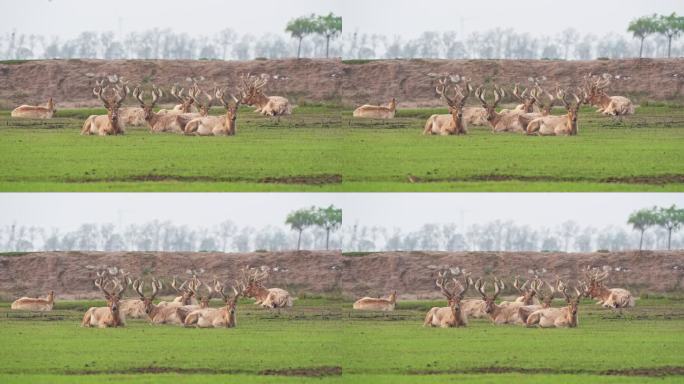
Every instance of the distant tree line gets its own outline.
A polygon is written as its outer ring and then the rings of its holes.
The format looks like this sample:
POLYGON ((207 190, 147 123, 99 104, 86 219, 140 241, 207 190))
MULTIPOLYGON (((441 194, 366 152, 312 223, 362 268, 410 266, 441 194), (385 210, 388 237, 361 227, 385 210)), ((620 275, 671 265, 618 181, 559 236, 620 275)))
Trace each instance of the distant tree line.
POLYGON ((644 208, 634 212, 628 217, 628 222, 634 230, 639 232, 639 250, 643 249, 644 236, 649 229, 655 227, 667 233, 667 249, 671 249, 672 235, 678 231, 684 224, 684 209, 680 209, 673 205, 667 208, 661 207, 644 208))

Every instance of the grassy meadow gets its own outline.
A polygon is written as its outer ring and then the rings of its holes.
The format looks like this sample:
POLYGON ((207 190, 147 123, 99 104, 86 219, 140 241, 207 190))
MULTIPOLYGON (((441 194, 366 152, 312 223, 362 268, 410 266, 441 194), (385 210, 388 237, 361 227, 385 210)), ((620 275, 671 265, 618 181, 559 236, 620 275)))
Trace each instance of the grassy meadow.
POLYGON ((58 302, 56 310, 48 314, 9 312, 7 303, 0 305, 0 340, 4 341, 0 354, 0 381, 8 383, 115 382, 238 382, 257 383, 324 382, 419 383, 446 382, 503 383, 518 380, 534 383, 642 383, 646 382, 671 383, 684 381, 684 298, 643 298, 624 317, 602 309, 587 301, 580 307, 580 326, 575 329, 530 329, 517 326, 494 326, 485 320, 471 320, 468 328, 452 329, 422 328, 424 313, 433 305, 444 305, 441 301, 400 302, 394 313, 352 312, 350 302, 333 299, 302 299, 289 311, 278 314, 256 308, 246 300, 238 306, 238 326, 233 329, 189 329, 173 326, 152 326, 141 320, 129 320, 126 329, 87 329, 79 327, 81 315, 92 302, 58 302))
MULTIPOLYGON (((55 119, 44 121, 10 119, 8 110, 0 112, 1 191, 521 191, 684 191, 684 110, 678 105, 656 104, 639 106, 636 115, 619 124, 584 107, 580 115, 579 135, 575 137, 530 137, 513 134, 492 135, 487 127, 471 127, 469 135, 456 137, 422 136, 421 132, 426 119, 433 113, 446 113, 445 109, 400 109, 395 119, 388 121, 352 119, 351 110, 328 106, 300 106, 279 122, 254 114, 250 108, 242 108, 238 117, 238 134, 234 137, 192 137, 170 134, 150 134, 145 127, 130 127, 124 137, 80 137, 80 126, 88 115, 105 111, 95 109, 59 110, 55 119)), ((211 113, 221 113, 216 107, 211 113)))

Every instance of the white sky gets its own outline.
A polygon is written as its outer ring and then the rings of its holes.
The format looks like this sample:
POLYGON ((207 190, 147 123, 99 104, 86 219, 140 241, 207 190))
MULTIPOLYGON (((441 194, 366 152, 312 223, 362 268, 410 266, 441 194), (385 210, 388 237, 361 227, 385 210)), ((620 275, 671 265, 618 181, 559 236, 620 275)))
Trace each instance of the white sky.
POLYGON ((511 221, 536 227, 553 226, 572 219, 582 225, 600 227, 611 225, 625 225, 627 217, 634 210, 655 205, 684 207, 684 194, 670 193, 421 193, 140 193, 2 193, 0 197, 0 225, 9 225, 13 223, 71 230, 83 223, 109 223, 125 225, 156 220, 169 220, 178 225, 201 226, 207 227, 228 219, 241 226, 263 227, 267 225, 282 226, 286 215, 292 210, 313 205, 320 206, 334 205, 343 209, 343 225, 381 226, 391 229, 398 227, 405 231, 416 230, 425 223, 453 223, 464 225, 489 222, 494 220, 511 221))
POLYGON ((334 13, 343 17, 344 32, 380 33, 389 36, 399 35, 414 37, 425 31, 441 31, 450 30, 465 34, 497 27, 514 29, 519 32, 554 34, 571 26, 581 32, 602 35, 609 32, 625 33, 628 22, 633 18, 652 13, 668 14, 674 12, 684 15, 684 0, 577 0, 570 2, 560 2, 549 0, 493 0, 481 1, 425 0, 261 0, 254 1, 186 0, 119 0, 113 1, 91 0, 1 0, 0 7, 3 21, 0 25, 0 33, 16 31, 53 36, 72 37, 85 30, 123 32, 138 31, 156 27, 199 35, 208 35, 228 27, 242 34, 282 33, 288 20, 301 15, 334 13))

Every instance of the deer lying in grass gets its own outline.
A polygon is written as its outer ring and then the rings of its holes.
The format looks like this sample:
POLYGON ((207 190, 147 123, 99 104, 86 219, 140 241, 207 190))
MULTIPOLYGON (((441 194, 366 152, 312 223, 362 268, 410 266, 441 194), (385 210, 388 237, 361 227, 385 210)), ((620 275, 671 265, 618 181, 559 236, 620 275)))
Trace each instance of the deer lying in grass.
POLYGON ((11 117, 16 118, 51 119, 57 111, 55 108, 55 105, 52 98, 49 98, 47 103, 45 107, 41 106, 23 105, 15 108, 11 113, 11 117))
POLYGON ((208 308, 200 309, 190 312, 185 318, 184 325, 187 327, 210 328, 217 328, 219 327, 232 328, 236 326, 236 310, 238 299, 243 293, 245 288, 242 282, 238 282, 232 288, 234 294, 232 297, 227 295, 225 291, 225 286, 217 281, 215 281, 214 291, 220 293, 224 300, 225 306, 220 308, 208 308))
POLYGON ((477 318, 475 319, 486 318, 489 316, 486 311, 486 302, 481 299, 466 299, 461 301, 461 309, 466 317, 470 319, 477 318))
POLYGON ((432 115, 426 122, 423 134, 456 135, 467 134, 467 126, 463 118, 465 102, 472 92, 472 86, 466 82, 466 94, 464 95, 459 85, 453 84, 453 98, 449 97, 449 87, 451 84, 451 76, 445 76, 439 80, 439 84, 435 88, 436 91, 447 104, 450 113, 441 115, 436 114, 432 115))
POLYGON ((52 311, 54 304, 54 291, 50 291, 45 299, 41 298, 22 297, 14 301, 11 305, 11 310, 43 311, 52 311))
POLYGON ((104 80, 100 82, 96 82, 96 86, 92 92, 100 99, 107 110, 107 115, 92 115, 88 117, 84 123, 81 131, 81 135, 117 135, 124 134, 125 130, 125 123, 120 119, 119 110, 129 91, 127 84, 119 85, 105 85, 104 80), (105 96, 105 93, 110 93, 110 96, 105 96))
MULTIPOLYGON (((232 136, 236 134, 236 126, 237 112, 239 108, 240 100, 231 94, 232 102, 225 99, 226 89, 215 89, 215 98, 226 108, 226 114, 219 116, 207 116, 191 120, 185 127, 185 133, 189 135, 210 136, 232 136)), ((244 95, 244 91, 240 94, 244 95)))
POLYGON ((267 308, 276 309, 280 308, 291 307, 293 302, 292 298, 288 292, 279 288, 265 288, 263 282, 268 276, 268 272, 255 270, 248 274, 246 270, 243 268, 241 281, 247 281, 244 292, 244 296, 256 299, 255 304, 267 308))
POLYGON ((601 272, 596 269, 586 268, 585 275, 588 281, 584 290, 585 292, 585 296, 590 297, 598 302, 595 303, 607 308, 617 309, 621 311, 624 308, 635 307, 635 300, 631 293, 628 290, 620 288, 608 288, 604 286, 603 281, 607 278, 609 274, 607 271, 601 272))
MULTIPOLYGON (((535 279, 531 284, 531 288, 536 292, 536 296, 542 301, 538 304, 526 305, 519 307, 519 315, 522 321, 526 323, 528 317, 532 313, 540 309, 550 308, 555 294, 555 289, 553 285, 547 283, 540 279, 535 279), (544 293, 543 287, 548 286, 548 291, 544 293)), ((561 280, 557 280, 557 284, 559 284, 561 280)))
POLYGON ((519 276, 516 276, 513 284, 514 288, 518 291, 520 295, 515 300, 515 302, 520 303, 524 305, 531 305, 540 304, 539 300, 536 296, 537 291, 534 288, 531 283, 534 283, 534 281, 526 280, 521 286, 520 283, 519 276))
POLYGON ((150 128, 150 131, 154 133, 168 132, 179 133, 183 133, 185 126, 194 117, 183 114, 165 114, 155 113, 153 109, 159 99, 163 95, 162 90, 153 85, 152 90, 152 100, 150 104, 145 103, 144 98, 144 92, 140 87, 136 87, 133 92, 134 97, 139 101, 141 107, 144 111, 144 117, 150 128))
POLYGON ((247 76, 241 76, 241 88, 245 90, 244 97, 240 101, 245 104, 255 106, 255 111, 265 116, 278 117, 291 114, 292 109, 287 98, 279 96, 266 96, 263 92, 263 87, 268 83, 268 77, 264 77, 250 76, 248 73, 247 76))
POLYGON ((515 302, 503 306, 501 305, 497 305, 495 301, 499 294, 505 287, 504 282, 496 278, 494 280, 494 295, 487 295, 486 290, 486 283, 482 279, 478 279, 475 284, 476 289, 481 295, 485 303, 485 311, 488 315, 492 323, 499 325, 502 324, 522 324, 522 321, 519 316, 518 309, 523 304, 515 302))
MULTIPOLYGON (((162 115, 167 114, 182 114, 195 113, 199 110, 193 105, 194 101, 189 95, 183 95, 184 88, 180 88, 175 84, 171 89, 170 94, 180 102, 176 105, 170 110, 166 109, 160 109, 157 113, 162 115)), ((192 85, 196 87, 196 84, 192 85)))
POLYGON ((449 279, 450 274, 446 271, 438 274, 438 278, 435 283, 440 289, 441 293, 446 297, 448 303, 448 307, 434 307, 430 309, 426 315, 424 322, 424 326, 439 327, 445 328, 452 327, 463 327, 467 326, 468 321, 461 305, 461 301, 472 283, 472 281, 469 274, 464 274, 465 287, 455 278, 449 279))
POLYGON ((528 135, 555 136, 573 136, 577 135, 577 122, 579 109, 582 103, 582 99, 575 94, 571 95, 576 99, 574 105, 567 102, 565 90, 559 88, 557 95, 557 99, 562 101, 567 111, 567 115, 557 116, 546 116, 536 118, 529 122, 526 130, 528 135))
POLYGON ((147 317, 146 308, 144 301, 144 295, 141 295, 140 292, 139 287, 142 283, 141 279, 137 279, 131 282, 129 280, 129 285, 131 285, 135 292, 139 294, 141 298, 133 299, 128 299, 120 300, 119 305, 121 313, 127 318, 131 318, 138 319, 147 317))
POLYGON ((586 102, 599 108, 595 111, 605 115, 611 116, 620 120, 624 116, 635 114, 635 108, 632 102, 628 98, 621 96, 608 96, 605 90, 610 84, 610 80, 606 78, 602 78, 595 76, 585 76, 583 85, 586 96, 586 102))
POLYGON ((357 108, 353 111, 353 117, 362 118, 387 119, 391 119, 395 117, 396 109, 396 99, 392 98, 387 106, 381 106, 366 104, 361 106, 357 108))
POLYGON ((510 112, 508 113, 496 113, 496 107, 504 95, 504 91, 495 86, 493 91, 494 95, 494 99, 493 103, 488 103, 485 98, 486 91, 481 87, 475 90, 475 95, 480 101, 487 114, 487 119, 492 129, 492 133, 509 132, 520 133, 525 132, 527 125, 531 119, 523 114, 510 112))
POLYGON ((151 324, 174 324, 178 325, 182 324, 181 318, 179 316, 177 310, 180 306, 170 305, 155 305, 153 302, 159 292, 162 288, 162 282, 154 278, 153 278, 151 283, 152 287, 152 292, 150 296, 146 296, 144 293, 144 283, 142 280, 134 287, 139 296, 139 301, 141 301, 145 312, 151 324))
POLYGON ((577 315, 579 301, 582 296, 582 292, 575 287, 576 297, 571 297, 568 292, 568 287, 563 283, 559 281, 558 289, 564 296, 566 300, 567 306, 560 308, 548 308, 540 309, 531 313, 527 318, 526 323, 528 327, 538 326, 542 328, 554 328, 568 327, 572 328, 577 327, 578 323, 577 315))
POLYGON ((386 298, 382 298, 364 297, 356 301, 353 305, 353 309, 358 310, 381 311, 394 311, 396 303, 396 291, 394 291, 386 298))
MULTIPOLYGON (((523 113, 533 113, 539 111, 535 104, 537 100, 532 93, 533 90, 526 88, 520 94, 519 84, 516 83, 512 92, 515 98, 520 101, 521 104, 519 104, 514 108, 512 112, 523 113), (528 90, 530 92, 528 95, 528 90)), ((502 114, 505 111, 501 111, 502 114)))
POLYGON ((174 276, 172 280, 171 286, 179 295, 174 298, 171 302, 162 301, 157 305, 164 306, 173 306, 178 307, 186 305, 196 305, 199 303, 195 297, 196 288, 200 282, 195 275, 189 280, 184 281, 180 286, 177 286, 177 278, 174 276))
POLYGON ((95 281, 95 286, 99 288, 104 295, 107 302, 107 307, 92 307, 88 309, 84 315, 81 325, 83 327, 97 327, 101 328, 114 327, 121 327, 125 326, 125 318, 124 314, 120 312, 119 302, 127 286, 120 283, 118 279, 110 279, 103 273, 98 273, 98 277, 95 281), (112 284, 112 290, 108 290, 107 285, 112 284))

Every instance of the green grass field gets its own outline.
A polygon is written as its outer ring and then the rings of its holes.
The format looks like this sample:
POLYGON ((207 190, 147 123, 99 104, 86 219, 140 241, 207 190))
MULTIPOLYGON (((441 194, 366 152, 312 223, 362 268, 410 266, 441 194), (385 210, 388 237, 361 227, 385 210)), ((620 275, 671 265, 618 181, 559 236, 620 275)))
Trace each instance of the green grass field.
POLYGON ((431 113, 445 113, 440 109, 400 110, 396 119, 389 121, 351 119, 351 111, 328 106, 301 106, 278 124, 243 107, 238 119, 238 135, 234 137, 191 137, 169 134, 152 135, 144 128, 130 128, 124 137, 83 137, 78 134, 85 116, 102 110, 60 110, 56 119, 40 121, 10 119, 8 110, 0 113, 0 151, 3 160, 0 169, 0 190, 5 191, 683 191, 684 186, 684 109, 678 106, 641 106, 636 115, 620 125, 585 108, 581 113, 579 137, 529 137, 512 134, 492 135, 486 127, 471 127, 469 135, 457 137, 425 137, 420 135, 425 121, 431 113))
POLYGON ((469 328, 453 329, 422 328, 422 320, 427 309, 442 302, 402 302, 394 313, 351 312, 351 303, 319 299, 299 299, 290 311, 279 315, 258 309, 244 301, 238 308, 238 327, 233 329, 188 329, 172 326, 152 326, 141 320, 129 320, 126 329, 85 329, 78 326, 84 309, 93 303, 61 302, 53 313, 36 315, 9 311, 7 302, 0 307, 0 382, 14 383, 107 382, 261 382, 265 383, 314 382, 430 383, 445 382, 505 383, 513 380, 536 383, 639 383, 648 382, 671 383, 684 381, 684 298, 664 299, 641 299, 630 313, 621 317, 587 302, 580 308, 580 327, 575 329, 531 329, 515 326, 494 326, 483 320, 471 320, 469 328))

